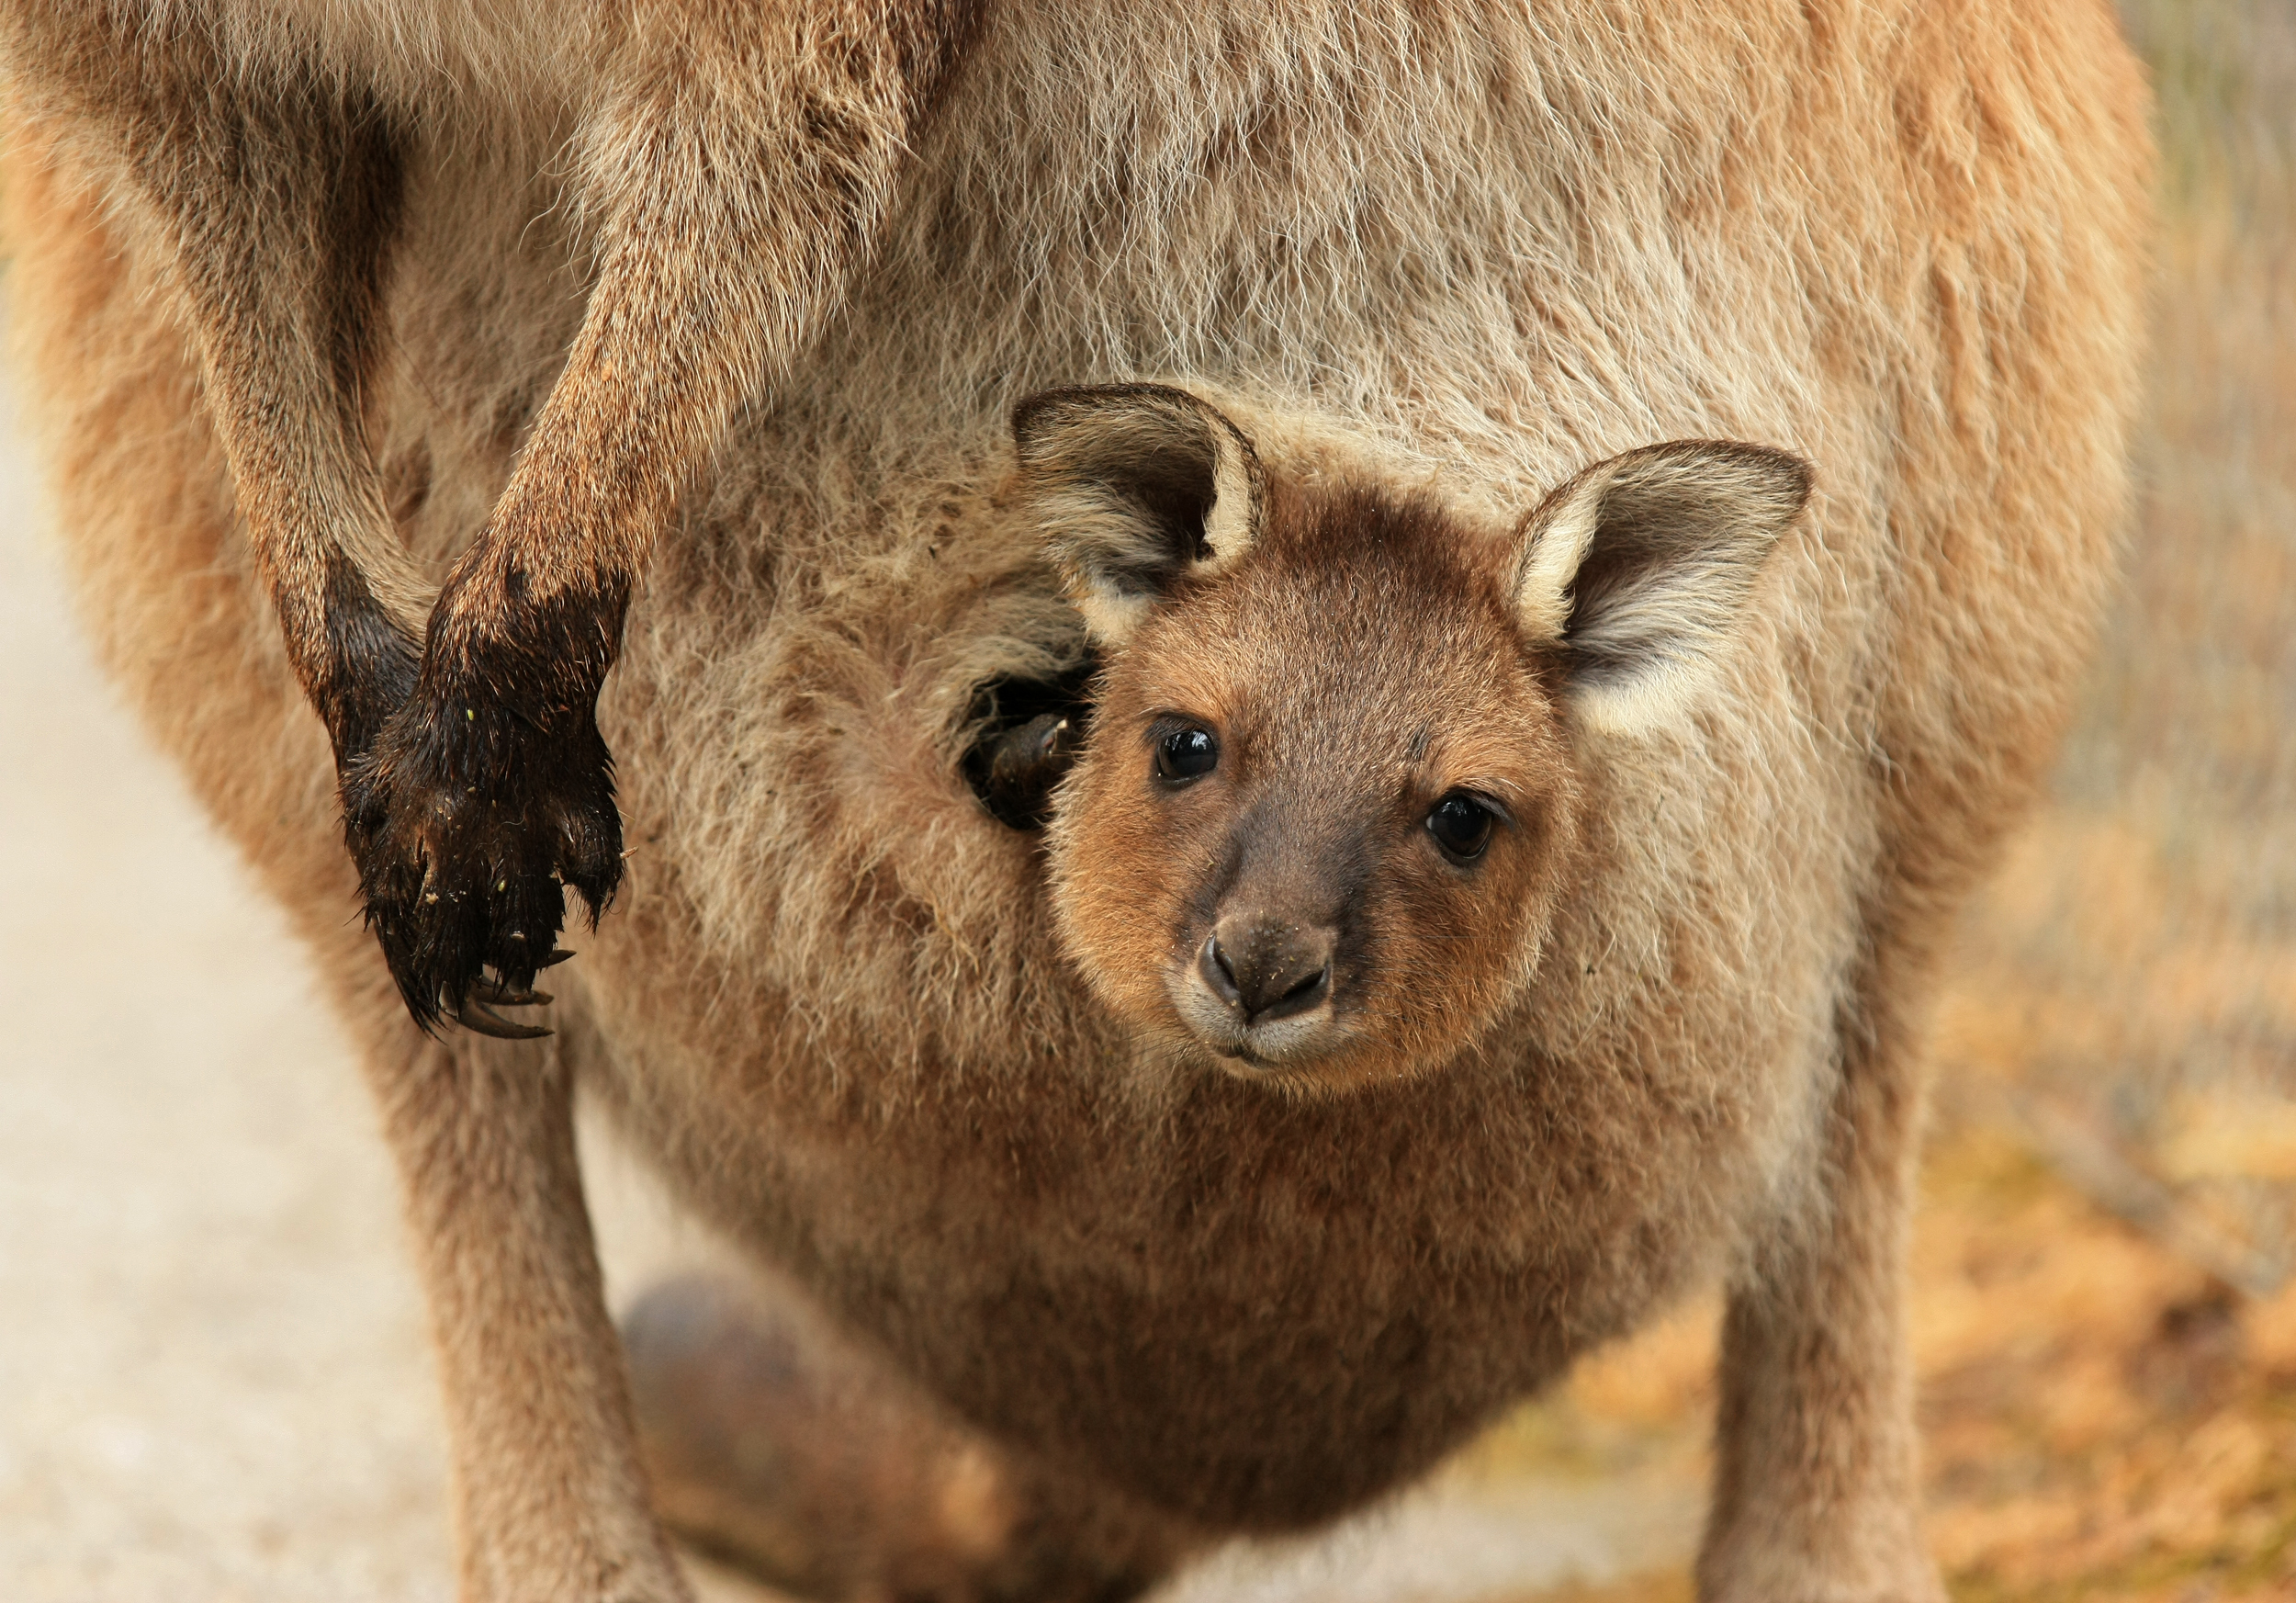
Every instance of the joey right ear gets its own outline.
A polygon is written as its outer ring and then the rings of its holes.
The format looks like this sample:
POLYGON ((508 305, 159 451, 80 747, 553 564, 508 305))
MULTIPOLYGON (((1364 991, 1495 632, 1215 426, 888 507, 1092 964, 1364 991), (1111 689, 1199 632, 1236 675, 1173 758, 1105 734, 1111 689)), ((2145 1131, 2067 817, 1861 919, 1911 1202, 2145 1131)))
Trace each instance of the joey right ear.
POLYGON ((1769 551, 1806 506, 1812 489, 1812 468, 1797 456, 1751 444, 1693 439, 1633 449, 1586 468, 1540 502, 1522 525, 1514 600, 1527 634, 1559 647, 1569 666, 1568 698, 1582 721, 1613 733, 1641 734, 1684 718, 1728 649, 1769 551))
POLYGON ((1155 601, 1184 577, 1217 571, 1247 551, 1259 532, 1265 492, 1260 464, 1249 440, 1225 414, 1188 391, 1156 384, 1045 390, 1020 402, 1012 417, 1019 466, 1018 505, 1037 529, 1093 639, 1112 646, 1128 637, 1155 601))

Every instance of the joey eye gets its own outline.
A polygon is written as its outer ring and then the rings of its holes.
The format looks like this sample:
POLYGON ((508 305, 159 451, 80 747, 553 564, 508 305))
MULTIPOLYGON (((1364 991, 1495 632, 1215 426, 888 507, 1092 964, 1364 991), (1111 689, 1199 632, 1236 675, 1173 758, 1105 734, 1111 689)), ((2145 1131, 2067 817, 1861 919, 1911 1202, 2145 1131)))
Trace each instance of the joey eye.
POLYGON ((1461 864, 1480 857, 1487 848, 1496 818, 1493 810, 1479 798, 1466 792, 1453 791, 1440 799, 1426 818, 1426 827, 1446 857, 1461 864))
POLYGON ((1190 725, 1167 733, 1158 739, 1154 749, 1154 766, 1156 776, 1168 785, 1180 787, 1211 772, 1218 765, 1219 742, 1209 730, 1190 725))

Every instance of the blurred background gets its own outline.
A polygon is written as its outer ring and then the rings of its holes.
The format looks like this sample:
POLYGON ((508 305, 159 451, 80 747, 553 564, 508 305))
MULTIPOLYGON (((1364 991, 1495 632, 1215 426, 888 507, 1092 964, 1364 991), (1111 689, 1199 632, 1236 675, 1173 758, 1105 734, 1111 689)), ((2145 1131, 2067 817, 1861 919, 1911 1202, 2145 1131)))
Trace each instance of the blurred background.
MULTIPOLYGON (((2129 32, 2155 72, 2165 158, 2156 366, 2127 576, 2049 799, 1964 925, 1935 1032, 1938 1083, 1915 1251, 1914 1314, 1931 1540, 1957 1599, 2140 1599, 2183 1603, 2296 1596, 2296 0, 2123 0, 2129 32)), ((0 1590, 17 1599, 443 1599, 451 1596, 439 1420, 388 1169, 346 1046, 314 1001, 300 954, 95 676, 67 623, 28 465, 10 414, 0 423, 0 1590)), ((1566 1389, 1503 1423, 1418 1495, 1317 1542, 1224 1552, 1176 1590, 1195 1599, 1685 1600, 1705 1475, 1716 1307, 1705 1303, 1583 1366, 1566 1389)), ((603 1252, 616 1295, 714 1248, 674 1220, 605 1143, 592 1141, 603 1252)), ((713 1597, 762 1596, 703 1566, 713 1597)))

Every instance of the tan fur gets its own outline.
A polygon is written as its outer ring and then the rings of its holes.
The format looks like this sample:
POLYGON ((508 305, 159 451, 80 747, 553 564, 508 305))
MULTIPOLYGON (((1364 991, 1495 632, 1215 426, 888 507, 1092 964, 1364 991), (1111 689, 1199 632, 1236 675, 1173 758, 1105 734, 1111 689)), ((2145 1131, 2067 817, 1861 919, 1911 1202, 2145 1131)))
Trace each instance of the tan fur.
POLYGON ((562 927, 562 886, 580 892, 594 920, 620 884, 623 840, 594 700, 620 649, 628 597, 678 495, 758 384, 782 379, 873 248, 911 140, 924 128, 975 18, 968 0, 763 5, 730 13, 673 2, 538 12, 377 3, 310 10, 128 0, 23 0, 0 13, 0 46, 22 107, 145 249, 191 336, 265 588, 278 610, 291 663, 331 735, 366 910, 413 1018, 429 1028, 445 1013, 503 1037, 546 1033, 500 1020, 486 1001, 523 1003, 562 927), (453 133, 474 100, 513 142, 564 130, 564 205, 587 225, 592 268, 583 318, 499 497, 430 603, 391 533, 366 411, 384 360, 380 307, 416 141, 453 133), (534 29, 508 97, 484 92, 520 28, 534 29), (434 84, 407 73, 400 40, 433 57, 434 84))
MULTIPOLYGON (((439 583, 475 529, 500 552, 594 491, 620 562, 670 515, 598 717, 614 749, 631 861, 624 901, 583 947, 548 1046, 419 1040, 350 910, 327 756, 257 580, 264 502, 214 352, 180 316, 179 251, 17 54, 6 145, 17 331, 89 622, 114 672, 326 962, 389 1114, 439 1326, 471 1597, 678 1596, 646 1515, 564 1128, 568 1077, 601 1097, 696 1206, 791 1270, 962 1412, 1068 1478, 1198 1531, 1326 1518, 1416 1473, 1495 1410, 1712 1270, 1730 1282, 1716 1504, 1699 1573, 1708 1598, 1920 1598, 1937 1591, 1918 1538, 1899 1279, 1929 973, 1941 930, 2047 760, 2122 515, 2147 230, 2145 92, 2101 0, 1536 6, 1009 5, 990 10, 908 157, 878 168, 873 250, 760 281, 679 190, 622 236, 591 198, 647 189, 670 155, 584 116, 589 55, 511 7, 433 5, 216 8, 225 76, 328 69, 396 111, 406 168, 377 358, 358 395, 377 500, 319 404, 295 413, 325 471, 267 477, 340 524, 388 507, 420 583, 439 583), (1039 844, 986 818, 955 773, 978 683, 1073 664, 1082 635, 1002 486, 1008 407, 1031 390, 1147 376, 1259 407, 1258 449, 1304 490, 1366 474, 1500 527, 1581 466, 1659 439, 1759 439, 1816 464, 1818 498, 1767 564, 1715 694, 1671 733, 1573 736, 1580 829, 1536 965, 1486 1031, 1433 1072, 1306 1101, 1184 1064, 1122 1031, 1062 958, 1039 844), (677 306, 722 296, 738 328, 607 321, 641 239, 677 306), (618 413, 699 364, 772 380, 751 412, 706 378, 672 423, 618 413)), ((677 73, 600 79, 603 99, 668 86, 714 141, 805 36, 629 13, 677 73)), ((779 156, 725 174, 785 201, 779 156)))

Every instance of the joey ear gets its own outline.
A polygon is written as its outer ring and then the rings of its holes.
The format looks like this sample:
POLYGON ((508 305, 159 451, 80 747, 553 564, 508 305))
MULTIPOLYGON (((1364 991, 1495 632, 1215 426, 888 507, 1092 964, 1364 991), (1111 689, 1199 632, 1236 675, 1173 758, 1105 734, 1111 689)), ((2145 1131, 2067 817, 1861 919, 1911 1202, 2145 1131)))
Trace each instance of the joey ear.
POLYGON ((1802 458, 1765 446, 1691 439, 1636 449, 1590 467, 1546 497, 1522 525, 1514 602, 1528 634, 1561 645, 1570 663, 1569 696, 1579 716, 1595 728, 1629 735, 1651 730, 1685 717, 1729 641, 1764 558, 1808 502, 1813 471, 1802 458))
POLYGON ((1022 514, 1035 525, 1092 637, 1111 645, 1130 636, 1152 604, 1183 577, 1215 571, 1243 556, 1259 534, 1265 491, 1260 464, 1249 440, 1221 412, 1185 390, 1153 384, 1045 390, 1020 402, 1012 417, 1019 466, 1018 499, 1022 514))

